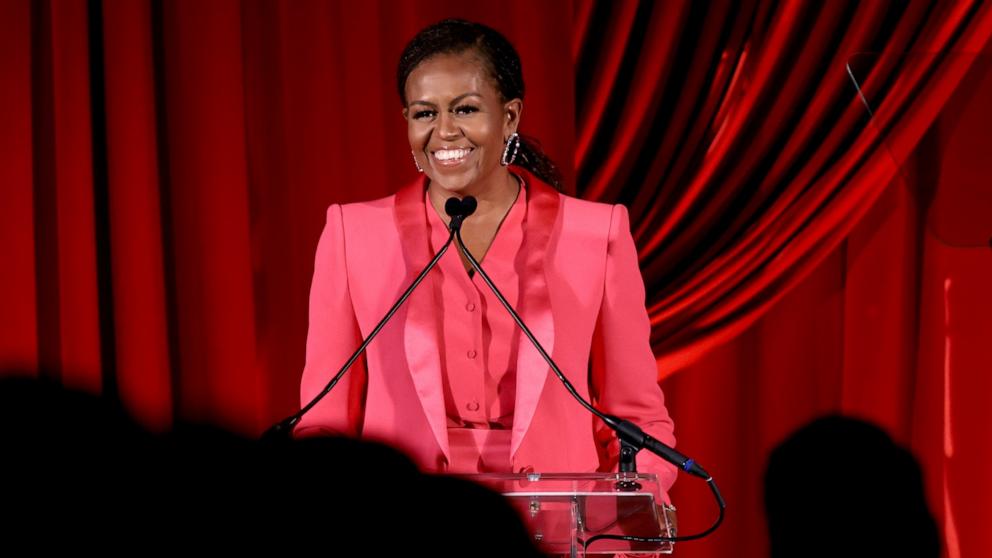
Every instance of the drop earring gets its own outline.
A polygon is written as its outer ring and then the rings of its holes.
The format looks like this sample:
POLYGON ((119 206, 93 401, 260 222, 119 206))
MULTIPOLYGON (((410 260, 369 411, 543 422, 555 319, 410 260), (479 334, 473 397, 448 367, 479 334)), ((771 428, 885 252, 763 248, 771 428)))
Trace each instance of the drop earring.
POLYGON ((513 132, 507 140, 505 146, 500 162, 504 166, 512 164, 515 160, 520 147, 521 141, 517 132, 513 132))
POLYGON ((422 167, 420 166, 415 154, 416 153, 412 150, 411 149, 411 154, 413 157, 414 162, 418 172, 422 173, 424 172, 422 167))

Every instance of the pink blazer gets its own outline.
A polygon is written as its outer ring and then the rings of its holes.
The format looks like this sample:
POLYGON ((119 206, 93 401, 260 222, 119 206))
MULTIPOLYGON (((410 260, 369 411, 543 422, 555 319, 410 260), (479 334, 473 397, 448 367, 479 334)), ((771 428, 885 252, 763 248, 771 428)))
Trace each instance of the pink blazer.
MULTIPOLYGON (((527 214, 519 261, 523 263, 519 313, 580 394, 604 412, 631 420, 662 442, 674 445, 673 425, 656 379, 656 362, 649 345, 650 324, 645 307, 645 292, 625 207, 596 203, 563 195, 522 169, 514 168, 527 188, 527 214)), ((301 382, 301 402, 307 403, 319 392, 432 257, 424 197, 425 176, 391 196, 368 202, 329 206, 326 226, 318 243, 310 300, 306 362, 301 382)), ((326 434, 356 435, 390 444, 405 452, 425 471, 443 472, 450 458, 438 344, 440 326, 430 274, 368 348, 367 356, 356 363, 336 388, 306 415, 294 430, 297 437, 326 434)), ((513 472, 583 472, 616 470, 618 447, 614 435, 570 396, 526 337, 521 334, 517 365, 517 383, 510 451, 513 472)), ((673 483, 677 469, 645 451, 638 458, 638 471, 658 474, 664 491, 673 483)), ((454 244, 444 257, 458 257, 454 244)))

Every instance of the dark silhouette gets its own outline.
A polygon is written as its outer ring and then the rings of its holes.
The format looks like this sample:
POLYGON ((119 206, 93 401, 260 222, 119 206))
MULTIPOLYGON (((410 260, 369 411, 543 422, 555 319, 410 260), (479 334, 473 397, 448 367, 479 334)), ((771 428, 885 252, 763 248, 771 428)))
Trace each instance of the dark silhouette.
POLYGON ((347 438, 314 438, 267 445, 203 425, 179 424, 170 435, 157 436, 144 431, 107 400, 64 390, 50 382, 21 379, 0 379, 0 508, 5 514, 5 547, 27 542, 35 550, 57 545, 75 549, 194 549, 255 550, 266 548, 315 550, 329 554, 380 555, 392 550, 415 554, 425 551, 430 555, 539 556, 517 514, 500 495, 464 480, 421 474, 409 458, 384 445, 347 438))
POLYGON ((880 429, 863 421, 837 416, 829 416, 814 421, 796 432, 772 452, 765 475, 765 502, 773 558, 842 556, 849 557, 888 556, 936 558, 940 556, 939 534, 935 522, 926 505, 920 468, 915 458, 880 429))

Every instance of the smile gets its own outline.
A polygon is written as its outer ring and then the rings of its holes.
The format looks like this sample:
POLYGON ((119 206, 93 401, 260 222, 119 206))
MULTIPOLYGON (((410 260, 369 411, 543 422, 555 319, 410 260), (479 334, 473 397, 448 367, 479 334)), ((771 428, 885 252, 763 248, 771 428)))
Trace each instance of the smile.
POLYGON ((466 160, 469 155, 475 149, 471 148, 447 148, 434 151, 432 154, 436 162, 443 166, 455 166, 466 160))

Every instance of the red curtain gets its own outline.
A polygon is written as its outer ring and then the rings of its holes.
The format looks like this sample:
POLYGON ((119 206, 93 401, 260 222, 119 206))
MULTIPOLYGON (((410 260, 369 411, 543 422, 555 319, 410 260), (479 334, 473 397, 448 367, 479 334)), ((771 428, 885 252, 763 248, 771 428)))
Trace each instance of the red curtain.
POLYGON ((912 150, 968 68, 962 64, 942 64, 937 56, 908 70, 903 62, 915 52, 980 51, 992 30, 992 12, 978 3, 874 2, 707 2, 579 3, 577 20, 577 140, 575 160, 580 195, 590 199, 623 201, 630 204, 649 292, 655 347, 662 375, 671 373, 746 328, 838 245, 881 192, 897 170, 890 149, 912 150), (877 50, 880 59, 868 79, 885 84, 885 92, 871 98, 885 109, 866 127, 867 112, 845 68, 853 57, 877 50))
MULTIPOLYGON (((149 428, 167 430, 175 418, 202 420, 251 435, 295 408, 306 327, 306 302, 314 249, 327 204, 385 196, 414 176, 394 84, 395 63, 406 39, 426 24, 452 15, 485 22, 505 32, 521 52, 527 85, 522 131, 538 138, 564 169, 569 194, 630 206, 644 271, 660 373, 678 428, 680 446, 714 472, 731 506, 725 526, 706 541, 679 546, 687 556, 761 555, 767 552, 761 506, 761 473, 768 450, 801 423, 824 412, 839 411, 870 418, 913 449, 923 461, 932 506, 940 518, 949 555, 985 555, 992 550, 979 518, 992 490, 981 469, 988 461, 989 339, 992 272, 985 243, 946 241, 963 211, 982 230, 981 206, 954 187, 963 177, 932 168, 962 168, 954 156, 981 139, 981 129, 962 133, 956 126, 981 110, 982 66, 939 54, 981 52, 992 32, 992 9, 977 2, 504 2, 491 4, 380 2, 19 1, 0 3, 0 207, 0 368, 44 371, 66 385, 113 396, 149 428), (865 53, 872 64, 857 65, 862 94, 853 85, 847 63, 865 53)), ((685 478, 675 486, 684 531, 712 519, 705 488, 685 478)))
MULTIPOLYGON (((992 540, 982 534, 982 501, 992 493, 982 471, 990 458, 985 431, 992 422, 986 407, 992 354, 981 340, 992 336, 992 267, 987 244, 992 235, 992 191, 986 181, 988 143, 978 123, 963 132, 947 122, 992 122, 988 111, 975 99, 992 96, 991 74, 977 53, 991 53, 992 11, 980 3, 874 2, 589 3, 577 3, 573 45, 577 90, 576 173, 580 196, 630 205, 648 291, 660 377, 665 380, 683 448, 692 455, 716 458, 729 500, 740 506, 708 544, 680 548, 688 556, 763 554, 767 545, 761 519, 761 476, 769 450, 802 423, 827 412, 841 412, 875 421, 922 458, 931 506, 939 519, 948 555, 983 555, 992 549, 992 540), (935 222, 968 240, 949 243, 934 234, 935 222)), ((675 488, 675 501, 696 503, 706 497, 701 487, 681 481, 675 488)), ((705 525, 712 509, 683 509, 684 524, 705 525)))

